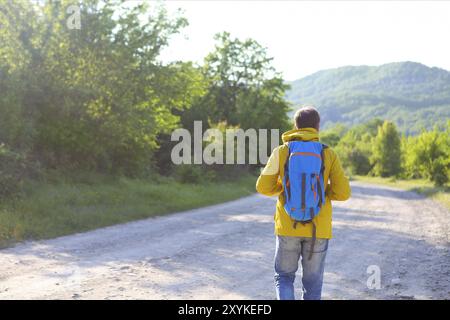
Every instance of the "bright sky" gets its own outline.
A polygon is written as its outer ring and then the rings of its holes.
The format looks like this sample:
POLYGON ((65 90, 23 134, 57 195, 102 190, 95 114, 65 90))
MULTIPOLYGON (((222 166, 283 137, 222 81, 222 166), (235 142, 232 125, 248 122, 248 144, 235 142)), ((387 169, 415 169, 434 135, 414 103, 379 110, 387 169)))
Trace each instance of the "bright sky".
POLYGON ((203 59, 214 47, 213 34, 227 30, 233 36, 243 39, 251 37, 267 48, 270 56, 274 57, 274 65, 283 75, 286 80, 293 80, 323 69, 349 65, 376 65, 399 61, 413 61, 450 70, 450 2, 438 1, 357 1, 229 1, 178 1, 172 0, 164 2, 170 12, 179 8, 183 9, 190 25, 182 31, 181 35, 173 37, 169 48, 163 51, 163 61, 189 60, 201 63, 203 59))

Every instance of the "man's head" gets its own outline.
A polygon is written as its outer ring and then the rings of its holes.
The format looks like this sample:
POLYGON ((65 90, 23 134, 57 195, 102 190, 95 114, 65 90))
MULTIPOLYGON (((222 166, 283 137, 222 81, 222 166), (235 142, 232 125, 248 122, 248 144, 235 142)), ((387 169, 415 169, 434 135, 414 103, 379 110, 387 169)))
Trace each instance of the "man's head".
POLYGON ((320 121, 320 117, 319 113, 314 107, 310 106, 305 106, 298 110, 295 114, 294 119, 295 125, 297 129, 306 128, 314 128, 318 130, 319 130, 320 121))

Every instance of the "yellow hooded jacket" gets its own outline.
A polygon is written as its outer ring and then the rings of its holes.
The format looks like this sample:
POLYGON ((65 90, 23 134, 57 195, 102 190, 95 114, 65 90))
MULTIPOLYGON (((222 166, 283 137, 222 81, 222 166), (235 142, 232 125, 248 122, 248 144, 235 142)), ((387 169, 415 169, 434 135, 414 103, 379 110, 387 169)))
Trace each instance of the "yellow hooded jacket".
MULTIPOLYGON (((275 222, 275 235, 289 236, 312 237, 312 224, 297 224, 296 228, 293 227, 293 221, 284 209, 285 200, 284 196, 282 183, 284 175, 284 167, 288 154, 288 149, 287 142, 296 140, 307 141, 319 141, 318 131, 313 128, 303 128, 286 132, 281 136, 284 144, 274 149, 266 165, 258 179, 256 185, 256 190, 263 195, 272 196, 278 196, 274 218, 275 222)), ((324 179, 326 186, 325 193, 326 197, 326 201, 318 215, 313 219, 316 226, 316 234, 317 238, 331 239, 332 235, 332 209, 331 200, 337 200, 342 201, 346 200, 350 197, 351 191, 348 178, 345 175, 337 155, 330 147, 324 150, 324 179)))

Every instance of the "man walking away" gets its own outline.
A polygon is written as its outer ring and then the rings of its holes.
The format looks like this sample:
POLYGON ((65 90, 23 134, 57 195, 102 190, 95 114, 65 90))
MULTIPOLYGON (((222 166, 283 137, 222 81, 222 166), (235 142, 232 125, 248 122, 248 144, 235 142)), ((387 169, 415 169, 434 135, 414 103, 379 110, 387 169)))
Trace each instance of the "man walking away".
POLYGON ((300 260, 302 269, 303 299, 308 300, 320 300, 321 296, 326 255, 328 247, 328 242, 332 235, 332 207, 331 200, 343 201, 349 199, 351 192, 348 179, 345 175, 336 153, 329 147, 319 142, 319 135, 320 115, 314 107, 304 107, 297 111, 294 118, 296 129, 286 132, 281 136, 284 144, 274 149, 271 156, 256 183, 256 188, 259 193, 269 196, 279 196, 276 206, 275 221, 276 249, 275 256, 275 283, 277 300, 294 299, 294 284, 295 276, 300 260))

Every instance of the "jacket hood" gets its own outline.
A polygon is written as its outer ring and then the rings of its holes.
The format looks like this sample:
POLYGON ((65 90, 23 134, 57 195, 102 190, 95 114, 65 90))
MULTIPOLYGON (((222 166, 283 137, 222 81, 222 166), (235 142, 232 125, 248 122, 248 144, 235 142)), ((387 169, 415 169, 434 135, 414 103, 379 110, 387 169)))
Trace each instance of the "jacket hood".
POLYGON ((301 129, 296 129, 288 131, 282 134, 282 141, 285 143, 291 141, 297 140, 304 141, 319 141, 319 135, 317 130, 313 128, 303 128, 301 129))

